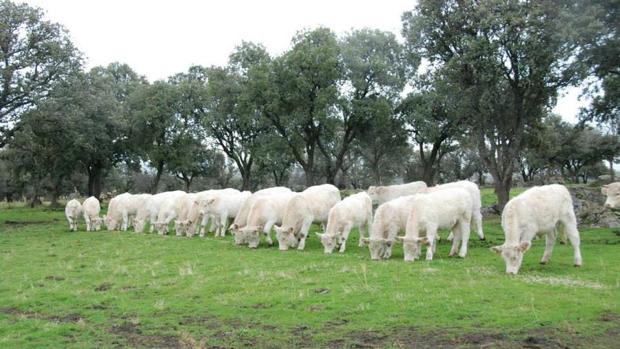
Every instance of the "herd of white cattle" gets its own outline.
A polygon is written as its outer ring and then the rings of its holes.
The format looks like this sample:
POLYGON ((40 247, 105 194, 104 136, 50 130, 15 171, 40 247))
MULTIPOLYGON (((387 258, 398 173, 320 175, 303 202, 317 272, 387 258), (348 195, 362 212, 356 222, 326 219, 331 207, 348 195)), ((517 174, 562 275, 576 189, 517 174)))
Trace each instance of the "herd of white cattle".
MULTIPOLYGON (((275 230, 280 251, 294 247, 303 251, 311 223, 321 224, 325 233, 317 233, 326 254, 336 249, 344 253, 350 231, 357 227, 360 233, 359 246, 369 245, 371 260, 390 259, 393 243, 400 242, 404 245, 404 261, 413 261, 420 258, 422 247, 426 246, 426 260, 432 260, 438 238, 438 229, 451 229, 448 239, 452 241, 450 256, 466 257, 471 223, 480 239, 484 239, 482 223, 480 190, 477 185, 469 181, 461 181, 429 187, 423 181, 391 186, 371 186, 368 190, 341 199, 340 192, 335 186, 327 184, 312 186, 301 192, 294 192, 285 187, 276 187, 260 190, 254 193, 232 189, 210 190, 194 193, 175 191, 153 194, 122 194, 110 199, 106 218, 100 217, 100 204, 96 198, 90 197, 82 203, 74 199, 67 203, 65 210, 71 231, 77 230, 80 216, 84 217, 87 231, 100 230, 103 222, 108 230, 127 230, 131 225, 136 232, 143 232, 148 223, 152 232, 165 235, 173 221, 176 235, 191 237, 196 234, 203 237, 209 228, 215 231, 215 236, 224 236, 227 231, 233 233, 235 244, 258 248, 262 231, 268 244, 272 246, 271 229, 275 230), (373 203, 380 205, 373 214, 373 203), (404 230, 405 236, 397 235, 404 230)), ((516 274, 521 266, 523 255, 536 235, 546 235, 546 247, 541 263, 549 261, 555 241, 557 228, 561 227, 574 249, 574 266, 581 266, 580 239, 570 194, 564 185, 555 184, 531 188, 508 202, 502 214, 502 225, 505 235, 505 243, 491 248, 505 259, 507 273, 516 274)), ((620 207, 620 182, 602 187, 602 193, 607 196, 606 207, 615 208, 620 207)))

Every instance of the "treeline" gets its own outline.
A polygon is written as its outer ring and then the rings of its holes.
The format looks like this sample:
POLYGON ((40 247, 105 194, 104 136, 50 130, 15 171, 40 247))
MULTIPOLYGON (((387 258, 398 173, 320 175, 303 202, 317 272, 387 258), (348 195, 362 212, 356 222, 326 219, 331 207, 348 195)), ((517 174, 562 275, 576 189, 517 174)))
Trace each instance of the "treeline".
POLYGON ((618 17, 613 2, 535 1, 488 1, 459 5, 452 2, 420 1, 415 9, 402 15, 402 43, 393 33, 370 29, 354 30, 340 37, 326 27, 300 31, 292 40, 290 49, 278 56, 270 55, 262 45, 243 41, 231 54, 227 66, 194 66, 165 80, 150 83, 125 64, 115 63, 85 71, 81 55, 61 25, 45 21, 42 10, 4 0, 0 4, 0 76, 0 120, 1 128, 0 197, 11 199, 26 196, 34 201, 44 194, 53 200, 74 190, 99 197, 104 190, 155 192, 172 188, 237 187, 250 190, 269 185, 307 186, 324 182, 344 187, 364 187, 398 180, 422 179, 430 185, 442 181, 490 176, 502 208, 515 177, 527 182, 548 180, 561 176, 570 181, 586 181, 606 172, 602 160, 608 160, 611 168, 620 151, 618 120, 618 17), (560 90, 587 80, 592 82, 585 93, 593 97, 592 106, 582 111, 580 124, 571 126, 550 113, 560 90), (596 121, 606 132, 587 126, 589 121, 596 121))

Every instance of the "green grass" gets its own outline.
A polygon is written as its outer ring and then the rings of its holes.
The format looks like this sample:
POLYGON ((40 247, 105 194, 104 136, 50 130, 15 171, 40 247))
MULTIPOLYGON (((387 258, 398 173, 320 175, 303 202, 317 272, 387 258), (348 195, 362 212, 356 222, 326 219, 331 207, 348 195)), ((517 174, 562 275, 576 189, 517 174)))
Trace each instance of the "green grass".
MULTIPOLYGON (((495 193, 493 188, 487 188, 480 188, 482 204, 483 207, 490 206, 497 204, 497 197, 495 193)), ((510 199, 524 192, 528 188, 523 188, 517 187, 519 188, 512 188, 510 192, 510 199)))
POLYGON ((364 347, 433 347, 440 346, 479 347, 485 343, 517 348, 533 341, 545 347, 568 342, 571 347, 606 347, 620 341, 620 236, 611 229, 581 229, 584 264, 581 269, 572 267, 572 247, 557 244, 550 265, 539 265, 545 242, 538 240, 526 255, 519 277, 505 275, 503 261, 487 248, 504 240, 497 219, 485 220, 487 241, 471 240, 469 257, 461 259, 447 257, 449 244, 441 240, 435 261, 402 262, 402 246, 397 246, 391 261, 371 262, 367 249, 357 248, 357 233, 352 233, 346 254, 324 255, 318 239, 312 235, 303 251, 281 251, 263 244, 256 250, 234 246, 231 238, 182 238, 125 232, 69 233, 62 210, 13 208, 0 208, 0 348, 70 347, 75 348, 126 346, 135 347, 364 347))

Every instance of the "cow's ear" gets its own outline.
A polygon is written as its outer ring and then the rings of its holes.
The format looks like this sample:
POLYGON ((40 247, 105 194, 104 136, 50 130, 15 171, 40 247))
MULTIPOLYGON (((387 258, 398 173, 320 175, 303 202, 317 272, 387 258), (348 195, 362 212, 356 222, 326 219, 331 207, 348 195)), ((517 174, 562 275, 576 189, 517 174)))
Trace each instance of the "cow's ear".
POLYGON ((601 189, 601 193, 604 195, 607 195, 608 185, 603 185, 601 189))
POLYGON ((500 254, 502 253, 503 248, 500 244, 500 246, 494 246, 490 248, 491 251, 499 255, 500 254))
POLYGON ((526 251, 530 248, 531 244, 531 242, 527 241, 522 241, 518 247, 518 248, 521 252, 525 252, 526 251))

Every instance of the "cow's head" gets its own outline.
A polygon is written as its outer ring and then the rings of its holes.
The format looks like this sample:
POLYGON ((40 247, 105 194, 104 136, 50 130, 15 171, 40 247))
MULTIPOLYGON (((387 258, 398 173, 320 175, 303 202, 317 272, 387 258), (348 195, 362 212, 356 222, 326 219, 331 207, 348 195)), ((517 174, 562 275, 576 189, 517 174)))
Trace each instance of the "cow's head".
POLYGON ((393 242, 393 241, 383 238, 374 238, 362 238, 362 243, 368 246, 372 260, 388 259, 391 255, 391 248, 389 253, 387 250, 389 245, 390 248, 393 242))
POLYGON ((319 237, 322 244, 324 248, 324 253, 329 254, 331 254, 335 248, 340 246, 342 242, 340 240, 340 233, 333 234, 321 233, 317 233, 315 234, 319 237))
POLYGON ((421 250, 421 245, 428 245, 429 241, 427 237, 409 237, 397 236, 396 239, 403 243, 404 255, 404 261, 413 261, 419 258, 421 250))
MULTIPOLYGON (((261 226, 247 226, 240 229, 240 232, 243 236, 242 240, 247 243, 249 248, 257 248, 260 242, 260 233, 264 228, 261 226)), ((235 236, 236 239, 239 233, 238 232, 235 236)))
POLYGON ((278 241, 279 245, 279 250, 284 251, 290 248, 294 248, 298 246, 299 241, 297 237, 294 232, 294 227, 282 227, 274 226, 276 233, 276 237, 278 241))
POLYGON ((513 275, 517 274, 521 266, 524 253, 530 248, 531 244, 529 241, 524 241, 519 244, 515 245, 502 245, 491 247, 491 251, 502 256, 506 264, 506 272, 513 275))

